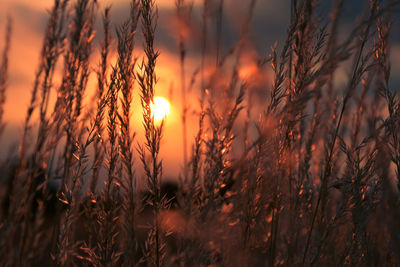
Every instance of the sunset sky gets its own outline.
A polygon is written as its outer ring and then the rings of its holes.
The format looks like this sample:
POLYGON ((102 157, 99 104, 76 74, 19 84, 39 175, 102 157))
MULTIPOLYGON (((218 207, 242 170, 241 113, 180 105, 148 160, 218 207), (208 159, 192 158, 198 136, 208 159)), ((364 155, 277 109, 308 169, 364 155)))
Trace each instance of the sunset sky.
MULTIPOLYGON (((4 31, 7 13, 13 20, 12 44, 9 59, 9 82, 4 119, 7 124, 6 130, 3 134, 2 143, 9 145, 18 141, 26 111, 42 44, 43 34, 48 16, 47 12, 52 6, 52 0, 1 0, 0 19, 0 48, 4 43, 4 31)), ((180 170, 180 166, 176 162, 181 162, 181 140, 179 75, 179 59, 177 53, 177 45, 174 19, 175 13, 175 0, 158 0, 157 3, 159 10, 158 30, 156 34, 156 45, 161 53, 157 65, 157 73, 159 80, 156 89, 157 95, 167 98, 171 103, 171 113, 167 121, 166 130, 162 149, 167 168, 167 175, 176 175, 180 170)), ((290 10, 289 1, 261 0, 257 2, 251 30, 246 48, 246 59, 242 61, 241 76, 257 77, 258 86, 269 85, 268 73, 260 73, 255 66, 256 60, 270 53, 270 48, 276 41, 281 44, 286 31, 290 10)), ((238 39, 241 25, 250 1, 226 0, 223 21, 222 52, 226 52, 238 39)), ((200 64, 199 55, 199 47, 196 43, 200 30, 201 24, 200 11, 203 0, 195 0, 193 22, 190 28, 191 41, 187 43, 188 50, 186 63, 187 83, 190 79, 191 75, 200 64)), ((129 1, 125 0, 105 1, 99 0, 100 6, 103 7, 112 3, 112 10, 111 15, 113 23, 117 24, 123 21, 127 16, 129 1)), ((393 74, 400 74, 400 47, 397 42, 400 37, 399 29, 395 28, 393 33, 395 37, 392 52, 392 70, 393 74)), ((355 14, 359 14, 361 7, 357 5, 357 1, 345 1, 353 3, 347 5, 343 21, 343 26, 353 24, 355 14)), ((139 97, 135 97, 133 108, 133 123, 139 133, 142 129, 139 97)), ((197 115, 190 112, 189 110, 188 137, 190 141, 195 134, 197 125, 197 115)), ((97 36, 94 43, 95 47, 92 59, 92 66, 96 66, 98 59, 98 48, 100 36, 97 36)), ((188 97, 191 107, 196 107, 198 100, 198 91, 191 91, 188 97)), ((331 0, 325 2, 319 11, 327 17, 331 0)), ((91 98, 93 90, 89 87, 86 96, 87 100, 91 98)), ((393 83, 399 85, 399 78, 394 78, 393 83)), ((141 49, 141 39, 135 44, 141 49)), ((339 73, 339 77, 346 77, 347 73, 339 73)), ((101 33, 98 19, 96 28, 101 33)), ((2 149, 1 154, 7 153, 7 149, 2 149)), ((141 53, 135 52, 140 59, 141 53)), ((346 26, 341 29, 346 33, 346 26)))

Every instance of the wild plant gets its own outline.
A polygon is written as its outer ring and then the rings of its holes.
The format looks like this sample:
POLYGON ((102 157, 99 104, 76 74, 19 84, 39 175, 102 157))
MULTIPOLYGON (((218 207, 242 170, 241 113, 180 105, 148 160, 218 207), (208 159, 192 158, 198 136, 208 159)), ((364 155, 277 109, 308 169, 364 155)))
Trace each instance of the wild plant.
MULTIPOLYGON (((112 7, 92 0, 55 0, 44 34, 43 43, 16 155, 0 161, 1 181, 0 264, 6 266, 45 265, 120 266, 287 266, 385 265, 396 266, 400 264, 399 204, 400 176, 399 98, 390 59, 395 41, 392 37, 399 0, 365 1, 365 9, 351 29, 344 20, 348 1, 334 0, 329 17, 319 13, 326 3, 315 0, 292 0, 289 5, 286 35, 263 54, 252 46, 252 27, 260 1, 247 1, 235 43, 227 43, 224 31, 229 27, 228 1, 204 0, 200 5, 184 0, 177 0, 174 7, 176 50, 171 59, 176 59, 177 76, 170 79, 178 85, 178 120, 182 127, 180 171, 173 185, 167 183, 166 165, 161 155, 168 131, 168 119, 155 120, 154 101, 159 92, 159 57, 163 56, 157 42, 159 11, 156 0, 131 0, 128 18, 113 29, 112 7), (96 17, 101 9, 102 39, 95 50, 96 17), (140 113, 143 127, 134 128, 133 118, 140 113), (246 61, 251 61, 253 69, 245 76, 246 61), (96 66, 91 66, 96 54, 100 56, 96 66), (133 108, 137 96, 142 107, 133 108), (138 39, 143 41, 143 47, 136 45, 138 39), (195 32, 199 38, 194 45, 195 32)), ((5 44, 0 63, 0 132, 6 129, 4 118, 6 94, 10 90, 9 55, 11 48, 11 20, 7 20, 5 44)))

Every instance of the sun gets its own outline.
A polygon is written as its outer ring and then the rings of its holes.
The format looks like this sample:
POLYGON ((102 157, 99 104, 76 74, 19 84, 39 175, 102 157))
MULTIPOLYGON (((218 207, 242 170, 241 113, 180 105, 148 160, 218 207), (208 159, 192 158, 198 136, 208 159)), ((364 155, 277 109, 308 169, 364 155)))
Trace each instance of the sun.
POLYGON ((170 104, 165 98, 161 97, 155 97, 152 104, 150 106, 152 114, 153 117, 154 115, 154 121, 158 122, 164 119, 169 115, 170 111, 170 104))

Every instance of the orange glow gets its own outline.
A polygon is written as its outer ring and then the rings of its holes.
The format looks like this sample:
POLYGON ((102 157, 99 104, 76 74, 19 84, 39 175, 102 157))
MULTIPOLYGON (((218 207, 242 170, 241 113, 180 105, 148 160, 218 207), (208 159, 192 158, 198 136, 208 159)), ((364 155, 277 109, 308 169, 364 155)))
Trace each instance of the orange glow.
POLYGON ((161 97, 155 97, 154 99, 154 103, 150 105, 152 113, 152 114, 154 117, 155 122, 159 122, 166 118, 169 115, 170 111, 170 104, 165 98, 161 97))

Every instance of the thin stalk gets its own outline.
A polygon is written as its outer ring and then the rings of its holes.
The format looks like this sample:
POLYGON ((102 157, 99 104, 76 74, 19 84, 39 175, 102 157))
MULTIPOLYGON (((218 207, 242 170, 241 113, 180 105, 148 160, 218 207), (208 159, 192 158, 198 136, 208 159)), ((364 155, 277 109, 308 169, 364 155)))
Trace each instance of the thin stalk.
MULTIPOLYGON (((311 238, 313 232, 316 219, 320 204, 323 196, 326 192, 328 179, 331 174, 332 168, 331 164, 335 146, 339 131, 341 127, 341 123, 347 106, 348 100, 350 99, 352 91, 354 90, 357 84, 356 81, 356 76, 358 71, 364 48, 368 39, 370 28, 372 25, 373 21, 371 18, 368 23, 356 57, 356 61, 351 78, 348 89, 344 98, 342 106, 331 144, 328 151, 329 151, 328 157, 326 163, 324 167, 324 172, 318 198, 313 214, 309 233, 308 234, 306 243, 303 255, 302 262, 301 266, 304 266, 306 258, 310 244, 311 238)), ((371 2, 371 17, 373 17, 375 12, 374 3, 376 2, 371 2)))

